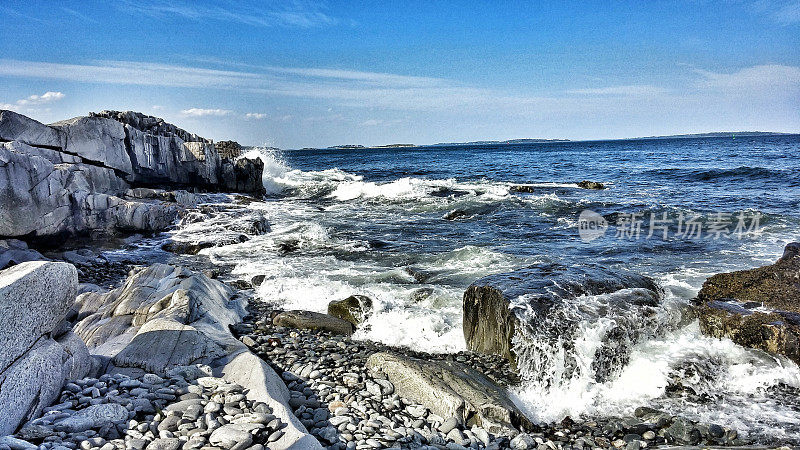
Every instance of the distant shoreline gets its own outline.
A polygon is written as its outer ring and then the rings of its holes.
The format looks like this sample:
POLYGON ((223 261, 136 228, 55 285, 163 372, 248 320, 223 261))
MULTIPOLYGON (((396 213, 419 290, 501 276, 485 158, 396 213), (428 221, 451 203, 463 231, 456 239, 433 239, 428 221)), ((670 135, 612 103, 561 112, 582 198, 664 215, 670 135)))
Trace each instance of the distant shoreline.
POLYGON ((503 145, 537 144, 554 143, 599 142, 648 140, 675 139, 731 138, 778 136, 787 136, 800 135, 800 133, 749 131, 735 132, 717 132, 637 137, 612 139, 593 139, 581 140, 559 139, 520 139, 456 142, 428 144, 408 144, 402 143, 368 146, 356 144, 350 144, 318 148, 314 147, 306 147, 298 149, 286 149, 292 151, 323 150, 360 150, 402 148, 422 148, 468 146, 503 145))

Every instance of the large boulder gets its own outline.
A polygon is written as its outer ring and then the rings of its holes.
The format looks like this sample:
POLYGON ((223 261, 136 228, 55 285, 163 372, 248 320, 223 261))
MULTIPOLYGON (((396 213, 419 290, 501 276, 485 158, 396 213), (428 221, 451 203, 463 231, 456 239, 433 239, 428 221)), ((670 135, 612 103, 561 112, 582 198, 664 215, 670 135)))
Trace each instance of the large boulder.
POLYGON ((94 352, 115 358, 114 362, 122 367, 137 367, 159 374, 165 374, 168 366, 188 365, 198 353, 214 354, 214 351, 204 352, 200 347, 207 344, 214 348, 218 347, 212 340, 206 342, 199 339, 197 330, 204 322, 226 327, 235 323, 244 315, 243 303, 233 300, 234 290, 222 283, 186 269, 162 264, 154 264, 131 275, 121 287, 105 293, 90 292, 80 295, 76 302, 80 321, 74 329, 94 352), (153 343, 171 352, 152 359, 146 346, 153 343), (192 335, 184 345, 175 346, 181 334, 192 335), (161 345, 153 340, 157 335, 165 339, 161 345))
POLYGON ((37 416, 56 399, 66 378, 83 378, 93 369, 93 362, 84 343, 74 335, 66 331, 69 327, 62 326, 75 297, 77 286, 77 273, 75 267, 66 263, 44 262, 24 262, 0 273, 0 412, 0 436, 13 433, 19 424, 37 416))
POLYGON ((710 336, 730 339, 737 344, 785 356, 800 365, 800 243, 792 243, 786 246, 783 256, 774 264, 754 269, 717 274, 707 279, 697 296, 699 304, 698 315, 702 332, 710 336))
POLYGON ((660 323, 654 317, 661 298, 659 287, 650 278, 630 273, 618 272, 595 266, 567 267, 556 265, 541 265, 479 279, 466 290, 463 300, 463 330, 468 349, 478 352, 503 356, 520 369, 522 376, 571 378, 583 370, 591 370, 591 376, 599 381, 606 379, 626 362, 632 348, 644 335, 655 332, 660 323), (586 355, 592 359, 590 368, 583 367, 576 359, 575 349, 581 324, 612 323, 594 338, 600 341, 593 355, 586 355))
POLYGON ((476 370, 458 362, 446 361, 424 360, 386 352, 379 352, 370 356, 367 361, 368 369, 379 372, 386 376, 393 385, 396 393, 403 397, 423 405, 442 418, 455 418, 460 424, 468 426, 477 425, 495 434, 504 433, 531 425, 510 398, 506 390, 476 370))

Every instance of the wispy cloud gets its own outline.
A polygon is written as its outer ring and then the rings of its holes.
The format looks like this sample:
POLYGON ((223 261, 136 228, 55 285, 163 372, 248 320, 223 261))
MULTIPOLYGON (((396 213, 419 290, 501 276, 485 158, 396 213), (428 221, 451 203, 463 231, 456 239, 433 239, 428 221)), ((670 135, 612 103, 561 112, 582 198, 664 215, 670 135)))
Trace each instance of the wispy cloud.
POLYGON ((745 6, 754 13, 768 18, 784 26, 800 24, 800 0, 744 0, 745 6))
POLYGON ((65 7, 61 7, 61 10, 68 14, 73 16, 85 22, 94 24, 98 24, 99 21, 85 14, 83 14, 76 10, 71 8, 65 7))
POLYGON ((279 2, 275 1, 242 1, 218 0, 212 5, 203 5, 193 0, 122 0, 119 5, 124 11, 136 14, 142 14, 161 19, 172 17, 178 17, 195 21, 204 21, 215 20, 262 27, 285 26, 307 28, 337 24, 338 20, 326 14, 323 5, 317 2, 300 0, 279 2))
POLYGON ((218 117, 230 115, 234 111, 223 109, 213 109, 193 108, 188 109, 181 110, 181 114, 188 117, 202 117, 211 116, 218 117))
POLYGON ((100 61, 90 64, 68 64, 0 59, 0 76, 67 80, 76 82, 158 86, 247 91, 258 94, 280 96, 333 99, 351 105, 409 108, 448 107, 456 97, 473 103, 481 97, 494 95, 488 90, 471 87, 448 79, 345 70, 269 67, 248 71, 221 70, 143 62, 119 61, 100 61))
POLYGON ((660 87, 649 85, 623 85, 621 86, 614 86, 598 88, 590 88, 570 90, 566 91, 568 94, 591 95, 631 96, 650 96, 663 94, 667 92, 667 90, 660 87))
POLYGON ((0 109, 8 109, 18 111, 24 109, 29 110, 34 107, 58 101, 64 98, 66 95, 61 92, 48 91, 41 95, 34 95, 21 99, 17 100, 13 103, 0 103, 0 109))
POLYGON ((800 91, 800 67, 781 65, 759 65, 741 69, 732 73, 721 73, 699 69, 692 70, 702 78, 697 83, 700 88, 732 90, 743 93, 783 92, 787 94, 800 91))
MULTIPOLYGON (((725 99, 742 92, 765 97, 791 99, 800 90, 800 68, 780 65, 766 65, 747 67, 732 73, 724 73, 690 68, 696 77, 693 83, 665 88, 652 84, 628 85, 613 85, 605 87, 579 87, 537 95, 526 92, 524 86, 511 90, 470 85, 452 79, 324 68, 262 67, 249 66, 240 70, 228 70, 133 61, 100 61, 88 64, 67 64, 0 59, 0 76, 24 78, 54 79, 78 82, 227 90, 246 93, 252 97, 289 97, 327 101, 329 106, 411 111, 459 111, 478 114, 502 113, 531 117, 545 116, 549 110, 563 113, 607 110, 609 106, 622 107, 638 100, 667 105, 704 95, 725 99)), ((189 108, 182 113, 186 117, 216 116, 237 114, 244 119, 265 119, 260 112, 241 113, 210 108, 189 108)))

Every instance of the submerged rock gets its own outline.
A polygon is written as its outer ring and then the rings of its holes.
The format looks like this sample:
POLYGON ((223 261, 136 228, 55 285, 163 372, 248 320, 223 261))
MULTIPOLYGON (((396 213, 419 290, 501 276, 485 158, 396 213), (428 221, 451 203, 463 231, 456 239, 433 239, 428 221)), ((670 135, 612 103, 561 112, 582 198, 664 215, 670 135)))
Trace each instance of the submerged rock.
POLYGON ((451 221, 459 219, 468 217, 470 215, 467 211, 459 209, 454 209, 443 216, 442 219, 445 220, 451 221))
POLYGON ((800 243, 792 243, 786 246, 783 256, 775 264, 753 269, 714 275, 705 282, 697 297, 701 303, 698 312, 702 332, 713 337, 730 339, 740 345, 782 355, 800 364, 800 280, 800 243))
POLYGON ((371 313, 373 306, 373 302, 369 297, 362 295, 352 295, 346 299, 335 301, 331 301, 328 306, 328 314, 337 318, 345 320, 357 326, 366 320, 367 316, 371 313))
POLYGON ((532 185, 514 185, 510 186, 509 191, 513 193, 535 193, 536 191, 536 187, 532 185))
POLYGON ((493 433, 507 432, 529 424, 526 418, 516 407, 508 396, 507 391, 478 371, 458 362, 448 361, 429 361, 391 353, 382 352, 371 355, 368 359, 366 365, 368 369, 382 373, 389 379, 398 395, 421 404, 442 418, 451 418, 454 422, 441 431, 446 434, 458 424, 471 426, 476 425, 493 433))

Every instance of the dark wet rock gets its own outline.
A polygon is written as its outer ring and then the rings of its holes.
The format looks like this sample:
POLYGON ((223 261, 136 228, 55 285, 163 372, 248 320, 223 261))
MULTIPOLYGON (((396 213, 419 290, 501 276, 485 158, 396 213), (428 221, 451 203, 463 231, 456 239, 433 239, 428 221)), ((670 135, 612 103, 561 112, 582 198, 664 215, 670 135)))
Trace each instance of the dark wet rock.
POLYGON ((418 303, 423 301, 429 298, 435 292, 433 288, 428 288, 424 287, 415 290, 411 293, 410 298, 411 303, 418 303))
POLYGON ((362 295, 352 295, 345 299, 336 301, 336 300, 330 302, 327 311, 329 315, 345 320, 357 326, 366 320, 367 316, 371 313, 373 306, 373 302, 369 297, 362 295))
POLYGON ((702 436, 700 432, 693 423, 685 419, 677 418, 670 427, 666 428, 664 435, 668 442, 683 445, 695 445, 701 442, 702 436))
MULTIPOLYGON (((657 305, 660 291, 656 284, 648 278, 634 274, 615 272, 598 267, 567 268, 559 265, 541 265, 478 279, 466 290, 463 300, 463 330, 468 349, 478 352, 501 355, 516 365, 517 356, 512 349, 512 339, 522 326, 529 327, 533 333, 541 332, 552 333, 556 337, 574 328, 574 320, 561 316, 568 301, 583 295, 609 294, 626 289, 639 289, 616 298, 609 298, 611 304, 599 310, 596 314, 632 313, 647 315, 646 309, 657 305), (521 323, 522 311, 530 307, 534 313, 535 323, 521 323), (514 303, 524 295, 524 305, 514 303), (559 329, 545 328, 545 323, 559 329)), ((623 361, 616 360, 617 350, 610 352, 610 360, 598 359, 598 364, 612 365, 623 361)), ((617 348, 618 342, 609 342, 610 346, 617 348)), ((603 368, 597 367, 596 372, 603 372, 603 368)))
POLYGON ((326 314, 296 310, 283 312, 276 315, 272 322, 276 325, 293 328, 328 331, 335 334, 344 335, 349 335, 353 333, 354 327, 352 323, 342 319, 326 314))
POLYGON ((532 193, 536 192, 536 187, 531 185, 513 185, 508 189, 513 193, 532 193))
POLYGON ((583 189, 597 190, 601 190, 605 189, 605 186, 601 183, 587 180, 583 180, 576 184, 583 189))
POLYGON ((265 192, 263 185, 262 175, 264 164, 262 160, 258 158, 248 158, 240 157, 233 160, 223 159, 220 168, 220 184, 224 190, 235 192, 247 192, 262 196, 265 192))
POLYGON ((296 251, 300 248, 300 244, 299 240, 290 240, 286 241, 278 243, 278 254, 282 256, 287 255, 296 251))
POLYGON ((162 245, 163 250, 178 254, 184 254, 193 255, 197 254, 204 249, 214 247, 216 243, 210 242, 191 242, 169 241, 162 245))
POLYGON ((698 315, 703 333, 718 338, 726 337, 740 345, 786 356, 800 364, 800 243, 793 243, 786 246, 783 256, 775 264, 753 269, 714 275, 705 282, 697 297, 699 302, 698 315))
POLYGON ((405 272, 413 277, 416 283, 425 283, 431 277, 431 273, 429 273, 414 267, 408 266, 403 268, 405 272))

